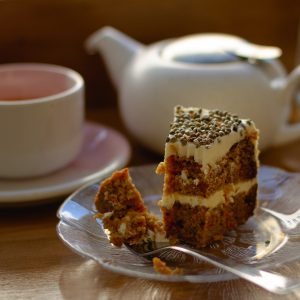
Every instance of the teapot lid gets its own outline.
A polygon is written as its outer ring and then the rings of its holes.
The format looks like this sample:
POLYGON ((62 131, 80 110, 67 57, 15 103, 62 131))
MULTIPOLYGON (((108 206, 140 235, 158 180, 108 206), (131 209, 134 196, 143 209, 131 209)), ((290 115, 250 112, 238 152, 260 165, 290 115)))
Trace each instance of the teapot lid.
POLYGON ((164 59, 169 60, 187 63, 206 64, 238 61, 240 57, 237 53, 242 47, 252 45, 243 39, 232 35, 224 34, 200 34, 198 35, 192 35, 177 39, 174 40, 167 44, 162 50, 161 55, 164 59))

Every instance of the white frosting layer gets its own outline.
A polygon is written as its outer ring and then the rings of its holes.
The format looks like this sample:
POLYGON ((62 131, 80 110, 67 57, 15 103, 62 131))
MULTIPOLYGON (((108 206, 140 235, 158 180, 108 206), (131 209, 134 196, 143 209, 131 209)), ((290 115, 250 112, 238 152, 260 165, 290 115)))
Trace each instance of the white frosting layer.
POLYGON ((230 149, 233 145, 246 137, 246 136, 256 132, 256 128, 252 125, 247 127, 244 131, 240 132, 236 132, 232 131, 231 133, 220 138, 220 143, 216 139, 209 147, 205 146, 200 146, 197 148, 195 144, 191 143, 187 143, 186 145, 183 145, 178 141, 174 143, 166 143, 165 150, 165 158, 174 155, 181 157, 193 157, 197 163, 202 164, 202 168, 206 169, 208 165, 212 166, 224 156, 230 149))
POLYGON ((176 201, 182 204, 188 204, 192 207, 199 206, 203 206, 209 208, 213 208, 217 206, 222 203, 227 203, 233 201, 233 197, 239 193, 245 192, 249 191, 251 187, 255 185, 257 182, 256 178, 250 180, 236 184, 229 184, 224 187, 224 189, 217 191, 209 197, 205 198, 200 196, 189 195, 185 195, 177 193, 167 195, 163 195, 162 199, 160 202, 160 206, 165 207, 169 209, 173 206, 176 201))
MULTIPOLYGON (((197 147, 193 142, 188 142, 184 145, 178 140, 174 142, 167 142, 165 146, 165 159, 171 155, 175 155, 181 157, 193 157, 196 162, 202 165, 203 170, 207 169, 208 165, 213 166, 227 153, 234 144, 242 140, 247 136, 252 137, 253 143, 256 144, 257 134, 257 130, 253 122, 248 123, 246 119, 241 119, 241 126, 239 126, 238 131, 231 130, 229 134, 224 135, 215 139, 213 143, 208 145, 202 145, 197 147)), ((209 116, 209 110, 203 109, 201 116, 209 116)), ((257 157, 257 144, 255 148, 256 152, 257 157)), ((189 110, 187 109, 181 108, 184 110, 189 110)))

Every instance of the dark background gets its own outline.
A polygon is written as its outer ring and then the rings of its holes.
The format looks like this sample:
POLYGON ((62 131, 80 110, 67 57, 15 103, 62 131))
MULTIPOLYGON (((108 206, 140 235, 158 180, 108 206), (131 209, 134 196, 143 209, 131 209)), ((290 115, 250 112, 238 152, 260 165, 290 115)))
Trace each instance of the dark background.
POLYGON ((281 47, 283 51, 282 61, 289 72, 295 66, 297 47, 297 39, 300 11, 300 0, 256 0, 252 1, 224 0, 217 1, 209 0, 202 1, 198 0, 185 1, 181 0, 57 0, 1 0, 0 5, 0 20, 1 24, 0 37, 0 63, 17 62, 43 62, 63 65, 74 69, 81 73, 86 81, 87 108, 117 107, 116 94, 102 60, 98 55, 88 56, 83 47, 84 40, 94 31, 106 25, 115 27, 143 43, 148 44, 162 39, 200 32, 218 32, 234 34, 259 44, 272 45, 281 47))

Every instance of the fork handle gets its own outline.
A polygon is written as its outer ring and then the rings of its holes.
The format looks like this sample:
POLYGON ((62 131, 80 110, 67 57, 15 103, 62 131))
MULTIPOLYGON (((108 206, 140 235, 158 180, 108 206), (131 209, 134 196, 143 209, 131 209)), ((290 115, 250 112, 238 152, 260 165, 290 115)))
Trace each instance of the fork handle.
POLYGON ((281 275, 265 271, 246 265, 238 263, 231 259, 221 259, 211 254, 190 248, 189 246, 183 245, 178 246, 171 246, 170 248, 187 254, 199 259, 207 262, 215 266, 225 270, 253 283, 271 292, 279 294, 287 294, 292 290, 300 286, 300 281, 296 279, 289 278, 281 275))

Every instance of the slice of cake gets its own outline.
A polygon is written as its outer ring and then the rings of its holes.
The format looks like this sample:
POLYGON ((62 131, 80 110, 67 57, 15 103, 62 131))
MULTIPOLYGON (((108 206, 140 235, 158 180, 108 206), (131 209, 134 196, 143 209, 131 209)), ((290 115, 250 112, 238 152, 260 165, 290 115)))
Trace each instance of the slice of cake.
POLYGON ((174 121, 171 125, 169 134, 166 141, 164 162, 158 166, 157 173, 164 173, 164 181, 163 196, 160 202, 166 234, 172 243, 185 243, 197 248, 205 246, 216 240, 221 240, 226 232, 246 222, 253 213, 256 206, 258 155, 257 143, 258 139, 258 131, 251 120, 241 119, 229 113, 216 110, 208 110, 196 108, 185 108, 181 106, 176 106, 174 121))
POLYGON ((145 206, 140 194, 133 183, 127 168, 125 168, 112 174, 112 176, 101 183, 100 187, 95 199, 95 204, 96 208, 99 212, 96 217, 102 218, 103 226, 110 240, 110 242, 119 247, 124 243, 131 244, 139 244, 149 239, 152 240, 156 240, 158 235, 165 235, 162 224, 154 214, 150 214, 145 206))

